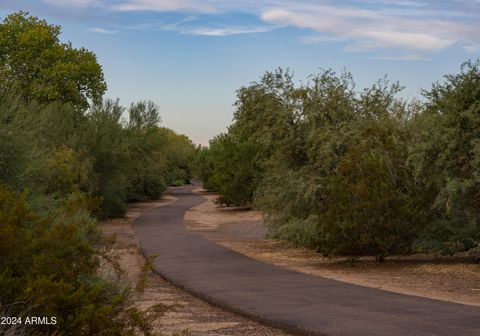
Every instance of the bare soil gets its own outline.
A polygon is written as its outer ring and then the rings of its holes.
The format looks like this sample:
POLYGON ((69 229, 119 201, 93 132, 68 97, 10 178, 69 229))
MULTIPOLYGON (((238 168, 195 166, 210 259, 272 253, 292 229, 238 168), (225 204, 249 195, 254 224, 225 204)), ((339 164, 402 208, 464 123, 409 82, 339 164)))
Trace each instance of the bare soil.
POLYGON ((207 198, 207 202, 191 209, 185 214, 185 219, 189 229, 202 233, 206 237, 226 247, 255 259, 304 273, 373 288, 377 288, 389 291, 471 305, 480 306, 480 264, 472 263, 456 258, 447 258, 428 255, 390 258, 384 263, 375 262, 372 258, 360 258, 351 266, 349 261, 345 258, 325 258, 312 250, 297 248, 288 248, 278 241, 266 238, 267 232, 259 212, 231 207, 223 207, 215 205, 216 195, 200 190, 196 190, 207 198))
MULTIPOLYGON (((138 243, 131 223, 144 211, 162 206, 174 201, 175 197, 165 196, 162 200, 156 201, 136 203, 129 206, 127 217, 103 221, 100 224, 103 233, 106 238, 115 237, 110 254, 118 263, 124 271, 126 277, 132 285, 143 290, 138 290, 133 298, 133 303, 143 311, 158 305, 164 308, 166 312, 154 321, 156 335, 170 335, 237 336, 242 335, 265 336, 287 336, 290 335, 280 330, 268 327, 228 312, 204 302, 177 288, 152 271, 142 271, 146 262, 138 243)), ((111 268, 105 264, 103 270, 105 274, 112 272, 111 268)))

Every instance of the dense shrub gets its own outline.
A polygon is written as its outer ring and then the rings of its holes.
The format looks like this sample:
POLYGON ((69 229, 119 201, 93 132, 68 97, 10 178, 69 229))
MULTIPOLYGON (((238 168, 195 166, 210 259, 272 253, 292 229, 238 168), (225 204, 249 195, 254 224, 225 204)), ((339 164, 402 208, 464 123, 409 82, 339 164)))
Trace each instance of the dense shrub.
MULTIPOLYGON (((127 201, 160 197, 169 184, 188 182, 195 148, 189 139, 161 126, 158 107, 153 102, 143 101, 124 109, 117 101, 100 99, 106 89, 101 68, 92 52, 82 49, 73 49, 70 44, 59 42, 60 27, 50 25, 44 21, 21 12, 8 16, 0 26, 0 312, 8 311, 9 316, 55 316, 58 324, 42 327, 22 328, 14 331, 19 334, 92 335, 124 335, 151 334, 151 314, 140 312, 130 305, 130 290, 121 278, 107 278, 100 276, 101 240, 94 217, 110 217, 125 215, 127 201)), ((2 326, 0 333, 13 331, 2 326)))
POLYGON ((411 163, 415 170, 415 177, 429 188, 431 197, 431 223, 416 246, 421 250, 426 251, 439 250, 445 253, 450 253, 474 247, 480 243, 480 61, 469 61, 462 65, 460 73, 446 76, 444 83, 435 83, 430 91, 423 93, 427 99, 425 112, 413 119, 413 125, 416 129, 414 144, 411 148, 411 163))
POLYGON ((214 168, 210 151, 208 147, 203 147, 199 145, 196 149, 194 156, 192 171, 195 176, 203 183, 203 187, 208 190, 212 190, 215 188, 210 184, 210 179, 213 173, 214 168))
POLYGON ((218 191, 221 195, 218 200, 219 204, 232 205, 248 205, 252 203, 257 181, 257 168, 254 161, 255 153, 251 144, 247 141, 241 141, 233 133, 220 135, 210 142, 210 153, 211 159, 215 168, 212 175, 208 178, 208 187, 212 188, 218 191))
POLYGON ((478 61, 464 64, 460 74, 447 76, 445 83, 438 83, 425 93, 426 102, 407 102, 398 97, 401 88, 398 83, 391 84, 385 79, 360 92, 354 90, 353 78, 347 73, 338 75, 328 70, 310 78, 304 85, 296 86, 290 73, 280 70, 266 73, 259 81, 239 90, 234 121, 228 132, 211 141, 210 148, 200 150, 197 159, 207 186, 220 193, 220 202, 237 205, 252 202, 263 212, 272 234, 294 245, 310 246, 325 254, 371 254, 382 260, 389 254, 420 252, 452 253, 473 248, 479 244, 480 220, 479 178, 480 146, 479 120, 480 112, 480 65, 478 61))
POLYGON ((99 255, 94 247, 101 239, 94 219, 89 215, 87 198, 83 194, 75 193, 63 201, 62 205, 55 209, 42 212, 33 210, 27 203, 28 194, 19 194, 0 184, 0 252, 2 256, 0 260, 0 282, 1 304, 5 305, 9 302, 9 316, 20 316, 25 313, 29 316, 39 316, 56 317, 57 323, 49 326, 31 326, 31 332, 43 332, 53 334, 55 331, 71 335, 121 335, 130 334, 148 324, 134 322, 135 310, 128 302, 128 288, 116 282, 102 278, 98 275, 99 255))
POLYGON ((194 155, 194 146, 189 139, 170 130, 157 126, 160 119, 157 106, 150 102, 141 102, 127 109, 120 106, 118 102, 108 100, 82 113, 67 104, 55 103, 43 105, 33 103, 15 105, 15 100, 6 96, 0 104, 0 136, 9 141, 0 144, 0 181, 11 185, 15 184, 21 189, 29 189, 31 193, 64 196, 74 191, 81 191, 102 201, 97 213, 101 217, 121 216, 125 213, 127 201, 158 197, 174 182, 182 184, 189 181, 192 160, 194 155), (130 118, 124 119, 125 113, 135 115, 130 118))

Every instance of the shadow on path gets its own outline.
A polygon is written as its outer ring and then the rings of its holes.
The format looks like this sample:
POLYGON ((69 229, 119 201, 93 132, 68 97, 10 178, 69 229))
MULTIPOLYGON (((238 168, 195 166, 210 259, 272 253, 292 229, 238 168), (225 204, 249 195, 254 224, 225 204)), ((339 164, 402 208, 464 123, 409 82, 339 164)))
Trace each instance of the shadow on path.
POLYGON ((178 200, 173 203, 144 213, 133 224, 145 256, 157 255, 154 263, 155 271, 177 286, 211 303, 271 325, 302 334, 311 335, 380 336, 476 336, 480 335, 480 308, 464 305, 405 295, 354 285, 299 273, 257 261, 223 247, 208 240, 199 234, 188 231, 183 223, 183 217, 186 210, 205 201, 203 196, 191 193, 193 186, 174 188, 171 192, 178 200))

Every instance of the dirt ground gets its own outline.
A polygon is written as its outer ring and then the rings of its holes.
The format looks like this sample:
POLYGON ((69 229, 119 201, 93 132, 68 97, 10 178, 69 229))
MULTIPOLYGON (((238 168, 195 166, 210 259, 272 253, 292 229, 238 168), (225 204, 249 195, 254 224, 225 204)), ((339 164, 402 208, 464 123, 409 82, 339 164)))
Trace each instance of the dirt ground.
MULTIPOLYGON (((127 216, 123 218, 104 221, 100 223, 104 236, 109 237, 115 236, 115 240, 111 254, 126 273, 128 280, 135 286, 141 285, 144 291, 138 291, 133 299, 135 305, 144 311, 156 305, 163 305, 166 309, 166 313, 160 316, 155 322, 155 332, 159 335, 168 335, 237 336, 241 335, 264 336, 287 336, 290 335, 280 330, 268 327, 228 312, 208 304, 177 288, 152 271, 142 272, 145 262, 132 227, 132 222, 144 211, 165 205, 175 200, 172 196, 167 196, 159 201, 137 203, 130 205, 127 216)), ((104 274, 112 272, 111 268, 105 265, 104 274)))
POLYGON ((252 258, 300 272, 369 287, 401 293, 471 305, 480 306, 480 264, 470 263, 449 258, 442 258, 431 256, 422 256, 391 258, 384 263, 378 263, 371 259, 365 258, 355 262, 353 267, 345 259, 339 258, 335 259, 325 258, 311 250, 285 247, 278 241, 265 238, 267 231, 263 224, 261 216, 258 212, 244 209, 219 207, 214 202, 217 196, 197 190, 207 198, 207 202, 191 209, 186 213, 185 218, 190 229, 203 234, 208 238, 229 248, 252 258))

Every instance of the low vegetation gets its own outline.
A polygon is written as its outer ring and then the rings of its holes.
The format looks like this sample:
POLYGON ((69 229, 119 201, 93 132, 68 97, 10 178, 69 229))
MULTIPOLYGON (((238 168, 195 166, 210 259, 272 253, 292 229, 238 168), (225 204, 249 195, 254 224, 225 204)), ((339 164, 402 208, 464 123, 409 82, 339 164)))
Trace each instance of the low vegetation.
POLYGON ((464 64, 458 74, 446 76, 444 82, 434 84, 421 101, 407 101, 400 96, 401 86, 384 79, 361 91, 356 90, 350 73, 337 74, 330 70, 311 76, 305 84, 296 85, 290 72, 281 69, 266 73, 259 81, 239 90, 234 121, 226 133, 216 137, 197 156, 197 175, 203 179, 206 187, 220 193, 219 203, 230 205, 253 205, 262 211, 273 235, 295 246, 308 246, 326 255, 374 255, 381 262, 388 255, 420 252, 450 254, 462 251, 478 251, 480 239, 480 132, 480 62, 469 61, 464 64))

